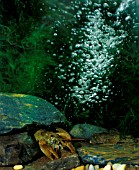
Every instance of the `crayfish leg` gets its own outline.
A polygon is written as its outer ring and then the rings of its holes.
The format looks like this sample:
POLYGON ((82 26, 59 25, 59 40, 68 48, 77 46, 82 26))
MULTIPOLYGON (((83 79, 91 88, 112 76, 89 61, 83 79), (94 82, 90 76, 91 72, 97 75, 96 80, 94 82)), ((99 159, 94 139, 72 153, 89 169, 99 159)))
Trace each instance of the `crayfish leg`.
POLYGON ((54 160, 52 156, 52 154, 50 150, 49 149, 49 148, 46 143, 45 140, 41 140, 40 142, 39 140, 39 145, 41 150, 45 155, 47 157, 51 160, 54 160))

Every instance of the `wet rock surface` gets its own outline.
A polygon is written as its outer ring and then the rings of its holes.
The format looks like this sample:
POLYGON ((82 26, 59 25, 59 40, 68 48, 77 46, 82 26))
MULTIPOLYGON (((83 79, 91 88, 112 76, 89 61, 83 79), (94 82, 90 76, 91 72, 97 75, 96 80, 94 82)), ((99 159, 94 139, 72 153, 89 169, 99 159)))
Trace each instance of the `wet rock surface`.
POLYGON ((0 166, 10 166, 16 164, 24 163, 25 164, 33 160, 36 155, 39 151, 40 150, 35 140, 30 136, 33 136, 36 131, 43 127, 49 129, 53 127, 54 131, 56 127, 64 126, 65 120, 66 120, 64 115, 56 108, 50 103, 38 97, 30 95, 11 93, 0 93, 0 166))
MULTIPOLYGON (((113 164, 118 163, 130 165, 138 165, 139 163, 139 143, 137 142, 129 142, 128 144, 127 140, 125 143, 109 144, 91 144, 87 142, 76 142, 75 144, 77 152, 77 154, 73 154, 68 151, 62 150, 62 154, 60 159, 56 159, 52 161, 51 161, 45 156, 42 157, 34 161, 33 161, 29 164, 24 165, 24 170, 37 170, 35 169, 44 170, 69 170, 73 168, 77 167, 81 165, 93 164, 94 165, 100 165, 100 167, 104 167, 109 161, 113 164)), ((13 168, 9 167, 0 167, 0 170, 10 170, 13 168)))
POLYGON ((130 143, 112 144, 114 145, 106 144, 100 144, 94 145, 87 143, 82 143, 82 145, 81 147, 77 149, 79 156, 81 160, 84 164, 94 164, 105 165, 109 162, 114 163, 118 163, 129 164, 138 165, 139 163, 139 143, 130 143))
POLYGON ((76 125, 71 129, 70 133, 73 137, 77 138, 90 139, 92 136, 94 134, 106 132, 108 132, 108 130, 104 128, 97 126, 89 124, 78 124, 76 125))
MULTIPOLYGON (((44 156, 33 162, 27 165, 24 165, 23 168, 25 170, 69 170, 80 165, 80 161, 77 154, 72 154, 68 152, 64 151, 62 153, 62 157, 59 159, 58 159, 51 161, 45 156, 44 156)), ((0 170, 13 170, 13 166, 9 167, 0 167, 0 170)))
POLYGON ((30 124, 31 128, 36 127, 36 125, 40 125, 49 126, 53 124, 64 124, 64 123, 66 119, 62 113, 50 103, 45 100, 35 96, 22 94, 10 93, 0 93, 0 134, 5 134, 12 131, 16 129, 21 130, 26 127, 25 131, 29 130, 28 125, 29 127, 30 124))
POLYGON ((11 135, 7 134, 7 135, 0 136, 0 170, 11 170, 14 165, 19 164, 23 164, 25 170, 37 170, 35 169, 44 170, 69 170, 78 166, 83 165, 90 164, 104 166, 109 162, 113 163, 119 163, 133 165, 139 165, 139 138, 134 138, 130 136, 126 136, 122 139, 119 132, 105 132, 99 131, 103 133, 96 133, 90 134, 89 140, 85 138, 85 140, 75 140, 71 141, 75 148, 76 148, 77 154, 71 153, 67 148, 61 149, 60 153, 60 158, 52 160, 52 161, 45 156, 42 156, 43 154, 36 158, 36 154, 40 153, 40 148, 39 150, 38 145, 27 132, 16 134, 11 135))
POLYGON ((8 135, 0 136, 0 166, 5 166, 17 164, 25 162, 31 161, 35 155, 39 152, 37 145, 28 134, 26 131, 25 133, 21 133, 12 135, 8 135))
POLYGON ((80 161, 77 154, 72 154, 68 152, 64 151, 63 150, 62 155, 60 159, 58 159, 51 161, 47 158, 44 156, 39 159, 38 160, 33 162, 29 165, 25 166, 24 170, 37 170, 35 169, 44 170, 69 170, 80 165, 80 161))

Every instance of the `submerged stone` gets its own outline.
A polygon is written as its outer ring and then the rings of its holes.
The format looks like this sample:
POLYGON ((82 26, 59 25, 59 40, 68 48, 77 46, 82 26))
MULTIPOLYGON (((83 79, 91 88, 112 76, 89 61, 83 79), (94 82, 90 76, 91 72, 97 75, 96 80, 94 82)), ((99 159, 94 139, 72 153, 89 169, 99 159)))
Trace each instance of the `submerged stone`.
POLYGON ((45 100, 41 99, 41 98, 29 95, 10 93, 12 94, 4 93, 0 93, 0 166, 7 166, 16 164, 25 163, 32 161, 39 151, 39 148, 33 136, 36 131, 42 127, 46 129, 53 128, 55 131, 55 128, 64 125, 66 119, 62 113, 51 104, 45 100))
POLYGON ((12 93, 11 94, 5 93, 0 93, 0 134, 4 134, 16 129, 21 129, 26 126, 29 125, 33 126, 38 125, 42 125, 49 126, 53 124, 64 123, 66 119, 62 113, 51 104, 45 100, 41 99, 41 98, 29 95, 22 94, 18 94, 12 93))
POLYGON ((58 159, 51 161, 47 159, 49 158, 43 157, 42 157, 36 161, 35 161, 29 165, 25 166, 24 170, 35 170, 37 169, 42 170, 46 169, 51 170, 69 170, 80 165, 80 161, 77 154, 72 154, 68 152, 63 151, 62 155, 60 159, 58 159))
POLYGON ((99 133, 108 132, 108 130, 104 128, 97 126, 89 124, 79 124, 75 125, 71 130, 70 133, 73 137, 77 138, 90 139, 92 139, 90 138, 94 135, 93 134, 99 133))
POLYGON ((23 133, 11 135, 6 135, 0 136, 0 166, 16 165, 17 164, 25 162, 31 161, 34 156, 39 152, 38 148, 36 144, 33 140, 26 132, 23 133))
POLYGON ((77 149, 79 156, 81 160, 84 164, 94 164, 105 165, 109 162, 113 163, 111 164, 118 163, 127 164, 138 165, 139 163, 139 143, 130 143, 112 144, 114 145, 108 144, 87 144, 83 144, 83 142, 81 147, 77 149))

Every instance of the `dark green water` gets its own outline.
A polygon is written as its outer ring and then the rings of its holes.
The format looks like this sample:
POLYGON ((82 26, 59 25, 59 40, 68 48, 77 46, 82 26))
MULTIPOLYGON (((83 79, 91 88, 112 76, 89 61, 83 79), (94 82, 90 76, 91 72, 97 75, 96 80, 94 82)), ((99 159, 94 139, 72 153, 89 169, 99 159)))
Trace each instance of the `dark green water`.
POLYGON ((139 114, 139 93, 138 89, 139 85, 139 23, 139 4, 137 0, 118 1, 102 0, 82 0, 78 1, 64 0, 26 0, 9 0, 5 1, 1 1, 0 12, 0 92, 10 92, 30 94, 44 98, 56 106, 67 118, 70 124, 85 123, 89 123, 102 126, 108 128, 115 128, 125 133, 138 134, 139 122, 138 124, 139 114))

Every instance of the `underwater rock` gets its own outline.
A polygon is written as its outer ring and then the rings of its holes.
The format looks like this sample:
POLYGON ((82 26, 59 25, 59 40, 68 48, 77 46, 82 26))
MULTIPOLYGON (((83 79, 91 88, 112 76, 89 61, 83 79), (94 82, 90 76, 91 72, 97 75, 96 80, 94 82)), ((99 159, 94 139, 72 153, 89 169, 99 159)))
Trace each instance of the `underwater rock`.
POLYGON ((120 142, 120 133, 117 132, 113 133, 115 132, 111 132, 109 133, 101 133, 93 134, 90 140, 90 143, 93 144, 116 144, 116 143, 120 142))
POLYGON ((75 125, 71 130, 70 133, 73 137, 77 138, 90 139, 92 139, 90 138, 94 135, 93 134, 99 133, 108 132, 108 130, 104 128, 97 126, 89 124, 79 124, 75 125))
POLYGON ((82 163, 83 161, 83 164, 97 164, 103 166, 104 166, 109 162, 111 162, 113 164, 117 163, 126 164, 138 165, 139 163, 139 143, 129 143, 111 144, 92 144, 94 145, 87 143, 80 143, 80 147, 77 148, 77 151, 81 160, 82 163))
POLYGON ((39 151, 38 146, 34 138, 32 137, 36 131, 43 127, 47 130, 51 128, 55 130, 56 127, 64 126, 65 118, 63 114, 51 104, 45 100, 41 99, 41 98, 30 95, 11 93, 0 93, 0 148, 0 166, 7 166, 15 164, 19 164, 23 162, 25 163, 31 161, 36 155, 39 151))
POLYGON ((24 170, 42 170, 46 169, 51 170, 69 170, 80 165, 80 161, 77 154, 72 154, 68 152, 63 151, 62 154, 61 158, 59 159, 58 159, 51 161, 46 157, 45 156, 35 161, 29 165, 25 166, 24 170))
POLYGON ((92 144, 109 144, 113 145, 119 143, 132 144, 139 143, 139 138, 135 138, 130 135, 124 136, 122 137, 120 133, 117 131, 115 131, 111 132, 111 131, 107 133, 99 133, 95 134, 91 137, 90 142, 92 144))
POLYGON ((25 132, 25 133, 16 134, 12 135, 8 135, 0 136, 0 166, 4 166, 18 164, 23 162, 27 162, 32 160, 32 159, 38 152, 39 151, 37 146, 36 145, 36 144, 29 135, 25 132))
POLYGON ((64 115, 56 108, 50 103, 43 99, 35 96, 22 94, 10 93, 0 93, 0 120, 1 118, 0 127, 0 134, 5 134, 12 131, 13 130, 17 129, 19 131, 24 128, 29 131, 29 124, 31 127, 36 127, 37 125, 48 126, 49 126, 53 124, 63 125, 65 123, 66 119, 64 115))

